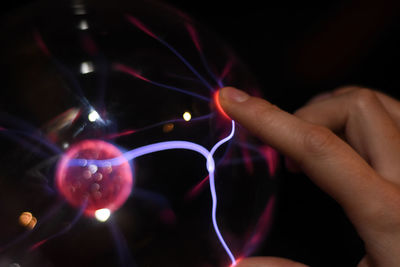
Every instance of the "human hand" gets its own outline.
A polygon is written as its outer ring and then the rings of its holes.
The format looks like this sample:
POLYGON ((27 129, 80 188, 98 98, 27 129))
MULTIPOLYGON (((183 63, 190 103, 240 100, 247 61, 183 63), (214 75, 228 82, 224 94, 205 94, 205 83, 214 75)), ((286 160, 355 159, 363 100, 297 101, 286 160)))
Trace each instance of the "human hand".
MULTIPOLYGON (((381 93, 367 89, 352 87, 342 88, 322 97, 315 98, 292 115, 265 101, 248 95, 229 86, 220 91, 220 102, 224 110, 229 116, 251 132, 292 160, 316 184, 340 204, 365 243, 366 254, 357 267, 400 267, 400 102, 381 93)), ((236 267, 300 267, 305 265, 284 259, 268 257, 242 259, 236 267)))

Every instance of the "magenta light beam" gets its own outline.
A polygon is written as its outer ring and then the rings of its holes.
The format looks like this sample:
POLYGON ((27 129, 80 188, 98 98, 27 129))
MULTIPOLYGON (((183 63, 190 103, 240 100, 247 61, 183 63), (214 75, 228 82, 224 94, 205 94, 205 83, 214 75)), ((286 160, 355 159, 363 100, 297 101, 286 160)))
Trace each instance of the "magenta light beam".
POLYGON ((214 89, 197 71, 178 51, 167 42, 166 41, 162 39, 154 33, 145 25, 138 19, 136 17, 127 14, 125 17, 130 23, 139 29, 159 42, 163 45, 179 58, 192 72, 209 90, 213 92, 215 90, 214 89))

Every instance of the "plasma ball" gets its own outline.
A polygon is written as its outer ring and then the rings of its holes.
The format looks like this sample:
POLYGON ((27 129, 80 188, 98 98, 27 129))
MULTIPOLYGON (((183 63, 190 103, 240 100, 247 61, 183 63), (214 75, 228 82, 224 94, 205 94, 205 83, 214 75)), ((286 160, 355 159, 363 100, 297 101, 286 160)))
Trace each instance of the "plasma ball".
POLYGON ((77 159, 83 162, 94 162, 98 160, 103 162, 118 157, 123 157, 122 153, 118 148, 111 144, 100 140, 85 140, 78 143, 72 144, 62 157, 58 164, 56 172, 56 186, 61 195, 73 206, 79 208, 83 208, 84 214, 91 217, 95 217, 96 211, 107 209, 111 212, 116 210, 123 205, 131 193, 133 182, 132 170, 128 161, 124 161, 117 165, 105 164, 98 166, 94 163, 77 165, 70 162, 77 159))

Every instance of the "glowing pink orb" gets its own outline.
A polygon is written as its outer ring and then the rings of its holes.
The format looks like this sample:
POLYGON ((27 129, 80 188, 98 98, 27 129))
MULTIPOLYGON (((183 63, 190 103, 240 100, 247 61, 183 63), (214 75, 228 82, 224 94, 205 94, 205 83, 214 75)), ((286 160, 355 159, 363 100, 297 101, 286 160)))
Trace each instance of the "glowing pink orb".
POLYGON ((133 183, 132 170, 127 160, 117 165, 107 164, 107 159, 111 159, 122 156, 122 152, 118 148, 111 144, 100 140, 84 140, 71 146, 62 157, 57 167, 56 174, 56 185, 59 191, 66 199, 70 204, 78 208, 83 207, 85 215, 93 216, 97 209, 108 209, 112 212, 122 206, 131 193, 133 183), (89 163, 79 165, 71 163, 73 159, 87 160, 89 163), (97 166, 94 162, 99 159, 103 162, 102 166, 97 166), (89 162, 94 159, 93 163, 89 162))

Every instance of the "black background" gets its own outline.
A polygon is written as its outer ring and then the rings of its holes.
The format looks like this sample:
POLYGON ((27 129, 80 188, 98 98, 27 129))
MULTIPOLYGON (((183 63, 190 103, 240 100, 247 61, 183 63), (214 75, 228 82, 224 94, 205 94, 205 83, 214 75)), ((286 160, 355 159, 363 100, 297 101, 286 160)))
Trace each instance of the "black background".
MULTIPOLYGON (((295 111, 314 95, 345 85, 358 85, 381 90, 395 97, 399 97, 399 50, 400 16, 399 5, 394 1, 355 0, 351 1, 237 1, 194 1, 189 3, 181 1, 172 1, 177 5, 218 33, 232 45, 259 80, 265 97, 273 103, 290 112, 295 111)), ((259 254, 288 257, 313 266, 356 266, 364 253, 362 242, 339 206, 331 199, 314 185, 303 174, 294 175, 283 171, 277 209, 277 214, 272 234, 259 254)))
MULTIPOLYGON (((400 81, 399 70, 400 24, 398 4, 394 1, 363 0, 341 1, 261 1, 251 0, 234 2, 225 0, 204 0, 200 1, 164 0, 185 11, 210 29, 216 32, 232 46, 258 79, 266 99, 292 113, 314 95, 343 85, 354 84, 379 89, 398 98, 400 81)), ((314 266, 355 266, 364 253, 362 242, 338 205, 315 186, 303 174, 290 174, 282 169, 280 191, 278 195, 277 211, 272 233, 258 254, 287 257, 314 266)), ((32 1, 16 1, 2 7, 2 14, 32 1)))

